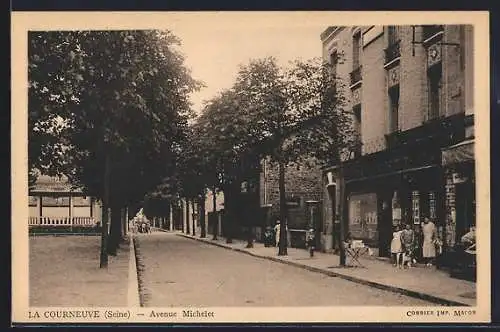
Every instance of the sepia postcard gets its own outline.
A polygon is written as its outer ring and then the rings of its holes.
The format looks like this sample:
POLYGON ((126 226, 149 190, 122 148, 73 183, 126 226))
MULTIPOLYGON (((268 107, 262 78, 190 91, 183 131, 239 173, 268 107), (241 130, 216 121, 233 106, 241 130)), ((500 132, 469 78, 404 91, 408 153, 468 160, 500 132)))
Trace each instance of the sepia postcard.
POLYGON ((11 16, 12 128, 12 324, 99 323, 197 324, 202 323, 478 323, 491 321, 490 294, 489 19, 488 12, 263 12, 13 12, 11 16))

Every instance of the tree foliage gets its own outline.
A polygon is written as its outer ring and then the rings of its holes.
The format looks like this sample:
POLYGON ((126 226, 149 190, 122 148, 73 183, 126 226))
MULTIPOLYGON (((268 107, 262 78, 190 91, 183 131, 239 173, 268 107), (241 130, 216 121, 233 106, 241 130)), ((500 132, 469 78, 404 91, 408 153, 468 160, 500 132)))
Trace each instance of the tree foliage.
POLYGON ((168 31, 142 30, 138 31, 104 31, 30 32, 29 59, 29 170, 38 169, 50 175, 66 174, 74 184, 80 185, 91 195, 102 198, 103 192, 102 174, 106 155, 111 159, 111 179, 112 197, 123 201, 136 200, 158 183, 159 178, 174 170, 180 145, 186 137, 187 121, 192 114, 189 101, 189 93, 199 87, 199 83, 192 79, 189 72, 183 65, 183 58, 175 47, 180 41, 168 31))

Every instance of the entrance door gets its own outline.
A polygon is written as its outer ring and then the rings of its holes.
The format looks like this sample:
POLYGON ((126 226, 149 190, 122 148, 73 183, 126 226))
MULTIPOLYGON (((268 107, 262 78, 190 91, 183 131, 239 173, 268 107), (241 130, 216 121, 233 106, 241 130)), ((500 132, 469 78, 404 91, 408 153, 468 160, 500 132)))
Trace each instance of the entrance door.
POLYGON ((391 200, 391 196, 390 192, 385 194, 381 194, 378 203, 378 213, 379 215, 378 220, 379 242, 379 257, 390 257, 390 245, 392 238, 392 219, 391 200))
POLYGON ((456 195, 455 199, 456 201, 456 241, 458 242, 463 235, 468 232, 469 228, 475 224, 474 215, 474 188, 470 180, 456 185, 456 195))

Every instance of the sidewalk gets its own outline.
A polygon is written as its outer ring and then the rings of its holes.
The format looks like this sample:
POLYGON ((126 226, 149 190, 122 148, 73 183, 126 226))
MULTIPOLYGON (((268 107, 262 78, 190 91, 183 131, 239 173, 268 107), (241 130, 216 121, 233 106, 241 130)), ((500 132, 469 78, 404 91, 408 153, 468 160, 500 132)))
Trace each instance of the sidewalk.
POLYGON ((396 269, 390 263, 370 258, 365 259, 361 258, 360 261, 364 267, 357 267, 339 268, 339 255, 317 252, 311 259, 307 250, 292 248, 287 248, 288 256, 277 256, 278 249, 274 247, 266 247, 261 243, 254 243, 254 248, 245 248, 247 242, 234 239, 232 244, 227 244, 225 238, 219 237, 217 241, 212 240, 212 235, 207 234, 207 238, 202 239, 181 233, 176 234, 180 236, 244 253, 257 257, 274 261, 349 280, 358 283, 422 299, 442 305, 463 306, 476 306, 476 283, 452 278, 447 273, 434 268, 416 267, 409 269, 396 269))
POLYGON ((121 245, 116 256, 109 256, 108 269, 99 269, 100 241, 100 236, 83 236, 67 235, 65 236, 39 236, 29 238, 30 251, 29 260, 29 300, 30 306, 41 307, 51 306, 74 307, 125 307, 129 305, 139 305, 131 302, 131 297, 137 296, 137 290, 129 288, 137 284, 137 277, 133 275, 135 266, 131 264, 135 259, 129 240, 121 245))

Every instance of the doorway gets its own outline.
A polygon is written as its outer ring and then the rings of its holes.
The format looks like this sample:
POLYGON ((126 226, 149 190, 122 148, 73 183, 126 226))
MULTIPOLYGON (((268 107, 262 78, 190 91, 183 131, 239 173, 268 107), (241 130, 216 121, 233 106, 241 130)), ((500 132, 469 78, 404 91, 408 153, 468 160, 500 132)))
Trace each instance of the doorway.
POLYGON ((472 181, 468 180, 462 183, 456 184, 455 189, 456 211, 456 237, 455 241, 459 242, 461 238, 464 234, 468 232, 471 226, 475 226, 475 189, 472 181))

